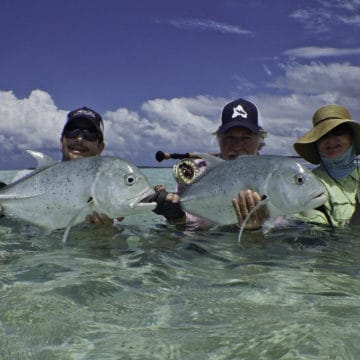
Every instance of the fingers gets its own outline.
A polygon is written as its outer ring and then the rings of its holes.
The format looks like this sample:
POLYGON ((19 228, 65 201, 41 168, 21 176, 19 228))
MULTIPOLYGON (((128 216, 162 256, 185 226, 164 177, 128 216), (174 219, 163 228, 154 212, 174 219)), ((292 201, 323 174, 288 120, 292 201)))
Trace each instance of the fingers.
POLYGON ((158 192, 165 190, 166 190, 165 186, 161 184, 157 185, 154 187, 154 189, 157 193, 158 192))
POLYGON ((113 223, 113 219, 109 218, 107 215, 103 214, 98 214, 97 212, 93 212, 93 213, 87 216, 85 220, 85 221, 87 224, 91 224, 100 225, 98 224, 105 225, 112 225, 113 223))
POLYGON ((242 224, 247 216, 246 213, 248 210, 246 204, 245 194, 244 191, 242 191, 238 194, 238 198, 236 199, 232 199, 232 203, 235 210, 235 211, 239 224, 242 224))
MULTIPOLYGON (((250 190, 240 191, 237 199, 233 199, 232 203, 234 207, 239 224, 243 223, 249 214, 261 200, 261 198, 259 194, 250 190)), ((255 229, 260 228, 268 216, 268 212, 266 206, 261 206, 260 208, 253 212, 245 225, 245 229, 255 229)))
POLYGON ((168 193, 166 197, 166 200, 171 202, 174 203, 179 203, 180 199, 179 195, 175 193, 168 193))

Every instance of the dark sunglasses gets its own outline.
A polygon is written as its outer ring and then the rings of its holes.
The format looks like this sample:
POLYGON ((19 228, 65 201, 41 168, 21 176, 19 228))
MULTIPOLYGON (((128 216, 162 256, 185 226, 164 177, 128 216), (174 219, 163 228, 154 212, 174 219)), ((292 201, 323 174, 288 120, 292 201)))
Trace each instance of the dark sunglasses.
POLYGON ((63 135, 67 138, 71 138, 69 139, 76 138, 81 132, 83 136, 87 141, 94 141, 99 139, 100 137, 98 132, 97 131, 93 131, 88 129, 75 128, 73 129, 65 129, 63 135))

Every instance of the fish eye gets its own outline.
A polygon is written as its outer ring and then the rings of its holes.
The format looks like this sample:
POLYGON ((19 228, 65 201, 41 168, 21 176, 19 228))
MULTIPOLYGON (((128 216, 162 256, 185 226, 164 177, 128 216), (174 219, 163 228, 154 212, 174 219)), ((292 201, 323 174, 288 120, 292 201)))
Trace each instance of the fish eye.
POLYGON ((299 174, 295 175, 295 183, 299 185, 303 184, 305 182, 305 178, 303 174, 299 174))
POLYGON ((136 180, 135 176, 131 174, 128 174, 124 176, 126 186, 127 185, 132 186, 134 183, 135 185, 136 180))

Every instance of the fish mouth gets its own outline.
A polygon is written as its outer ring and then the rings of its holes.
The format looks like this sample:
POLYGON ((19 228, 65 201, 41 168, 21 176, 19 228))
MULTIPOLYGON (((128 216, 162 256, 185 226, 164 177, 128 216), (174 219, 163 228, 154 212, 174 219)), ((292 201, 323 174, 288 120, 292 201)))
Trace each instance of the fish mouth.
POLYGON ((148 188, 137 196, 133 198, 133 200, 130 204, 131 209, 132 208, 149 208, 153 209, 157 206, 157 202, 149 202, 155 193, 155 190, 151 188, 148 188))
POLYGON ((316 205, 319 206, 325 203, 326 199, 325 191, 322 191, 314 195, 313 199, 312 197, 312 202, 314 202, 320 205, 316 205))

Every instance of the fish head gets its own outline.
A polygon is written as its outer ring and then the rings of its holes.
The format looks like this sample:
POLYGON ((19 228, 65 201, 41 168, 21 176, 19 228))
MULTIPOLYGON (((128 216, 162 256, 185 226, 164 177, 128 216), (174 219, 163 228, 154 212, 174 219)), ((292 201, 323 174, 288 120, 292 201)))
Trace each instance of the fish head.
POLYGON ((271 195, 268 205, 272 214, 279 215, 288 215, 307 210, 316 208, 325 203, 326 199, 325 190, 322 184, 311 171, 293 159, 283 160, 267 180, 266 187, 266 193, 271 195))
POLYGON ((113 218, 125 215, 140 213, 153 210, 156 206, 156 202, 150 203, 146 199, 155 193, 155 191, 139 168, 125 160, 118 158, 108 157, 99 169, 93 189, 93 200, 103 213, 113 218))

